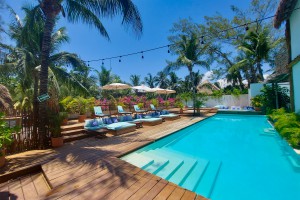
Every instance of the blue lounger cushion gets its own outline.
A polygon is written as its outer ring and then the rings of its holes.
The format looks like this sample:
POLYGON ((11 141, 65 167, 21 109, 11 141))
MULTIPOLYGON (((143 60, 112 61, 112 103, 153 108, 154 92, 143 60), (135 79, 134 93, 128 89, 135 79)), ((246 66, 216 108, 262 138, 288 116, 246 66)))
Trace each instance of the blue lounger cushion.
POLYGON ((107 125, 103 124, 102 120, 98 119, 92 119, 90 120, 85 120, 85 122, 84 129, 89 130, 97 130, 103 128, 107 127, 105 126, 107 125))
POLYGON ((126 122, 119 122, 117 123, 113 123, 106 126, 107 129, 114 130, 119 130, 125 128, 131 127, 135 127, 137 125, 126 122))

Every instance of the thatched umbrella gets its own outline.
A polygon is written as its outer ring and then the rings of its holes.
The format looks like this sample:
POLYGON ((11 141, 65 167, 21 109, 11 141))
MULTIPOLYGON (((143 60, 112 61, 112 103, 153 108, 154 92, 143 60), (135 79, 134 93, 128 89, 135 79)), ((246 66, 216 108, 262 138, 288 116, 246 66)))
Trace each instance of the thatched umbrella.
POLYGON ((5 85, 0 84, 0 111, 6 111, 13 108, 13 104, 11 96, 8 89, 4 86, 5 85))
POLYGON ((198 92, 210 95, 211 94, 212 94, 214 90, 221 90, 218 87, 211 83, 207 80, 204 81, 197 86, 197 88, 198 92))

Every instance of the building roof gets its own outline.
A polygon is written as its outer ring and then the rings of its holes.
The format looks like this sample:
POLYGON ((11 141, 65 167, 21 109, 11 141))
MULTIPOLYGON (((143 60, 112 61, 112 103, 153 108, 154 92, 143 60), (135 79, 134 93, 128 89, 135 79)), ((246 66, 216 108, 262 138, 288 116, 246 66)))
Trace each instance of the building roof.
POLYGON ((204 81, 197 86, 198 93, 199 92, 208 94, 212 94, 212 91, 216 90, 220 90, 217 86, 211 83, 207 80, 204 81))
POLYGON ((298 0, 281 0, 277 9, 275 18, 274 19, 274 26, 275 28, 279 28, 283 22, 289 18, 291 15, 294 8, 295 10, 296 3, 297 5, 298 0))

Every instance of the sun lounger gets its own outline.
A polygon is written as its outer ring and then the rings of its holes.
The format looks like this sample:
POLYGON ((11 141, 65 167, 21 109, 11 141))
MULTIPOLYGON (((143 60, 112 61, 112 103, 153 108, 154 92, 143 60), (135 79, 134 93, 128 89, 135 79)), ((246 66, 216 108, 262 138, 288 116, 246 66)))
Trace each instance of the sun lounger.
POLYGON ((160 112, 161 110, 162 109, 158 109, 152 104, 150 104, 150 107, 152 111, 160 112))
POLYGON ((164 110, 160 112, 160 116, 159 117, 164 119, 165 120, 175 120, 180 118, 180 116, 176 114, 172 113, 169 113, 169 111, 164 110))
POLYGON ((131 123, 125 122, 119 122, 117 117, 112 117, 108 118, 103 118, 103 121, 106 126, 106 128, 110 131, 108 132, 114 135, 118 135, 134 131, 136 130, 136 125, 131 123))
POLYGON ((135 114, 136 113, 145 113, 148 111, 146 110, 141 110, 138 105, 134 105, 135 114))
POLYGON ((160 118, 156 118, 152 117, 149 115, 136 114, 136 117, 134 118, 133 119, 131 115, 123 116, 119 117, 120 121, 125 122, 131 123, 142 122, 142 125, 151 126, 157 125, 162 123, 162 119, 160 118))
POLYGON ((94 106, 94 111, 96 116, 100 117, 109 116, 108 114, 104 114, 102 111, 101 106, 96 106, 95 108, 94 106))
POLYGON ((132 112, 128 112, 124 111, 123 107, 121 106, 117 106, 118 112, 118 114, 122 114, 127 115, 128 114, 132 114, 132 112))
POLYGON ((85 120, 84 129, 90 131, 97 130, 102 128, 106 128, 106 126, 103 122, 102 119, 93 119, 89 120, 85 120))

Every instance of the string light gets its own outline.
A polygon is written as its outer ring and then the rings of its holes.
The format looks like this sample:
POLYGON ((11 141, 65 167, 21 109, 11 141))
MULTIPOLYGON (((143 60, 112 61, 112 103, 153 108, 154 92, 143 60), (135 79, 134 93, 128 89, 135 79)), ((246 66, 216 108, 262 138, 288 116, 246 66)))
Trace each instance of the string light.
MULTIPOLYGON (((148 52, 158 50, 164 48, 168 48, 168 51, 166 52, 170 53, 170 46, 175 45, 177 44, 169 44, 167 45, 161 46, 154 48, 136 52, 126 54, 119 56, 115 56, 104 58, 97 59, 85 61, 83 62, 87 62, 89 67, 89 62, 96 62, 102 60, 102 63, 106 60, 116 59, 119 58, 119 62, 121 62, 121 58, 124 57, 135 55, 142 53, 142 59, 144 58, 143 53, 144 52, 148 52)), ((247 32, 249 29, 249 25, 255 23, 259 22, 257 21, 262 21, 270 19, 275 17, 277 15, 273 15, 273 16, 266 17, 261 19, 257 19, 244 24, 235 26, 227 29, 221 30, 218 32, 216 33, 218 34, 232 30, 244 27, 247 32)), ((281 14, 283 14, 291 12, 300 9, 300 7, 290 10, 280 13, 281 14)), ((200 37, 201 41, 201 44, 204 44, 204 37, 209 35, 205 34, 200 37)))
POLYGON ((102 67, 104 64, 104 59, 102 59, 102 67))
POLYGON ((201 36, 201 43, 203 46, 204 42, 204 36, 201 36))

